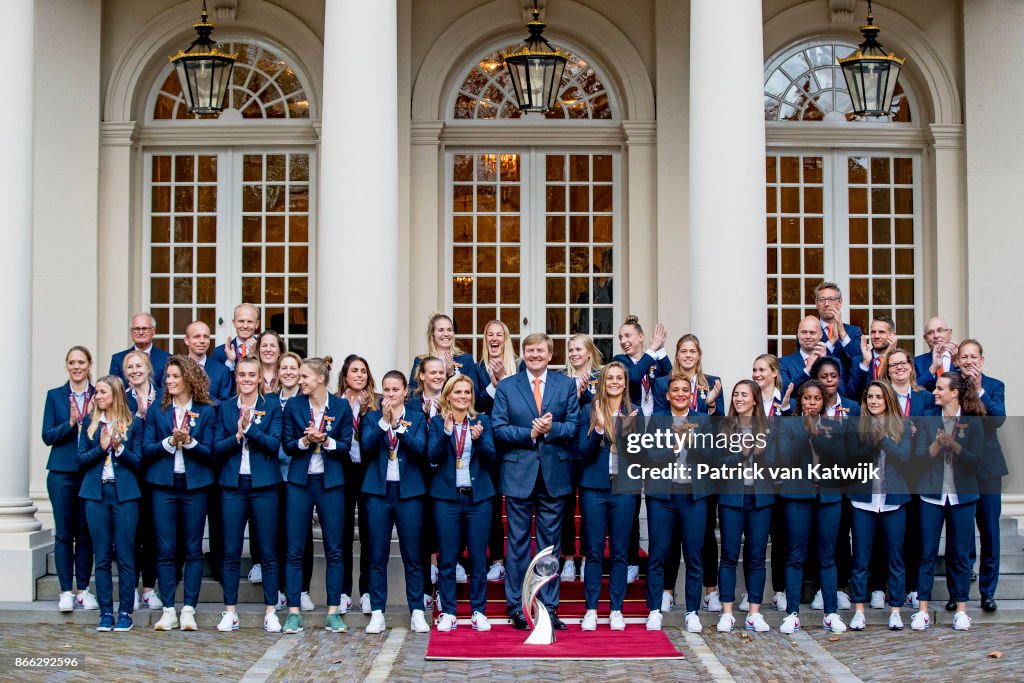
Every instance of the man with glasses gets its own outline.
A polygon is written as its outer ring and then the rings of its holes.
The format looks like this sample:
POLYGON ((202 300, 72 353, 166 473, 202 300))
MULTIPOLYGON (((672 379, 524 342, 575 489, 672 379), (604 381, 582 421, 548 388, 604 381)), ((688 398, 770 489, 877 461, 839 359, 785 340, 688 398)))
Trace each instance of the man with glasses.
POLYGON ((917 384, 928 391, 934 390, 936 378, 945 372, 956 369, 955 365, 958 354, 958 345, 952 342, 952 329, 945 320, 939 317, 932 317, 926 323, 923 336, 929 348, 928 352, 919 355, 914 358, 917 384))
POLYGON ((134 346, 121 352, 116 353, 112 356, 109 374, 119 376, 127 387, 129 385, 123 370, 124 357, 130 352, 136 350, 143 351, 149 356, 153 371, 153 382, 156 387, 162 387, 165 366, 170 354, 154 345, 153 340, 156 329, 156 320, 149 312, 140 312, 131 317, 130 330, 134 346))
POLYGON ((842 317, 843 298, 839 286, 834 282, 822 281, 814 289, 815 301, 821 328, 821 340, 826 346, 829 355, 839 360, 842 368, 842 381, 845 382, 850 376, 851 365, 859 354, 862 331, 858 326, 843 322, 842 317))

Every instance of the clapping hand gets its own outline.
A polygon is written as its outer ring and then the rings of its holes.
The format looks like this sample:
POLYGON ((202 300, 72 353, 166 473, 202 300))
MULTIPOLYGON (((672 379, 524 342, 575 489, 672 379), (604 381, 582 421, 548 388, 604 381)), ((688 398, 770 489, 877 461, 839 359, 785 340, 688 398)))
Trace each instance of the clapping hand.
POLYGON ((655 327, 654 331, 651 338, 651 343, 650 347, 652 351, 657 351, 663 348, 667 337, 667 331, 664 325, 660 322, 658 322, 655 327))
POLYGON ((722 385, 720 380, 716 379, 714 385, 707 395, 705 400, 709 413, 713 410, 716 402, 722 391, 722 385))
POLYGON ((240 415, 237 424, 237 429, 236 436, 237 440, 241 441, 245 430, 249 423, 251 410, 247 408, 245 408, 240 411, 240 415))
POLYGON ((483 426, 481 422, 478 421, 472 425, 470 429, 471 438, 475 441, 482 435, 483 431, 483 426))
POLYGON ((492 359, 488 361, 488 370, 492 380, 492 383, 496 386, 501 379, 505 377, 505 372, 506 372, 503 361, 498 359, 492 359))
POLYGON ((785 409, 789 405, 794 388, 795 388, 793 383, 789 383, 786 391, 781 400, 781 409, 785 409))
POLYGON ((100 447, 105 451, 109 451, 112 441, 109 425, 105 425, 101 430, 100 437, 100 447))
POLYGON ((226 359, 228 363, 235 363, 237 356, 235 349, 234 338, 228 338, 225 342, 224 346, 226 359))

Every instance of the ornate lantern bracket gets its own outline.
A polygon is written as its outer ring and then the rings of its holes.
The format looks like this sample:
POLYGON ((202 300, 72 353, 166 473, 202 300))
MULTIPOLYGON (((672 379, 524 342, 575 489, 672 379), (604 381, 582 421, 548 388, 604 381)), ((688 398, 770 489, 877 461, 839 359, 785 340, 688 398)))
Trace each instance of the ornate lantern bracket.
POLYGON ((868 0, 867 24, 860 27, 864 40, 855 52, 844 58, 838 59, 853 103, 853 113, 858 116, 873 117, 889 116, 893 96, 905 59, 885 50, 877 40, 880 29, 875 23, 870 0, 868 0))
POLYGON ((532 20, 527 23, 529 34, 522 46, 515 50, 503 53, 504 62, 509 74, 518 106, 524 113, 537 112, 542 113, 554 108, 562 78, 569 56, 562 51, 552 46, 542 35, 546 24, 540 20, 540 11, 535 0, 532 11, 532 20))

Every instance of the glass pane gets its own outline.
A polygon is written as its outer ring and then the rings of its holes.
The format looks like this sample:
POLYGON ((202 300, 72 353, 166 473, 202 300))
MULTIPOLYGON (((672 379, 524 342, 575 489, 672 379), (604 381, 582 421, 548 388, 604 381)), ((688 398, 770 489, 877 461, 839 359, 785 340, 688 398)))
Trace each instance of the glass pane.
POLYGON ((170 241, 170 221, 169 217, 153 217, 151 220, 151 243, 166 243, 170 241))
POLYGON ((501 241, 506 242, 519 242, 520 238, 520 220, 519 216, 501 216, 501 241))
POLYGON ((590 155, 570 155, 569 160, 569 165, 570 175, 569 180, 573 182, 582 182, 590 180, 589 167, 590 155))
POLYGON ((152 182, 156 183, 161 182, 171 182, 171 156, 155 155, 152 158, 152 182))
POLYGON ((590 241, 589 216, 570 216, 569 221, 570 228, 569 233, 569 241, 575 243, 585 243, 590 241))
POLYGON ((520 270, 520 251, 518 247, 503 247, 501 250, 501 273, 509 273, 518 274, 520 270))
POLYGON ((565 187, 557 186, 548 186, 546 190, 546 211, 551 213, 556 212, 565 212, 565 187))
POLYGON ((592 220, 593 236, 593 241, 597 243, 610 243, 613 241, 612 224, 612 216, 594 216, 592 220))
POLYGON ((496 264, 496 251, 495 247, 477 247, 477 252, 476 271, 479 273, 493 273, 497 271, 496 264))
POLYGON ((886 214, 890 213, 890 191, 888 187, 883 188, 871 188, 871 212, 876 215, 881 214, 886 214))
POLYGON ((291 242, 308 242, 308 218, 304 216, 292 216, 288 218, 289 224, 289 238, 291 242))
POLYGON ((519 212, 520 208, 520 190, 519 186, 506 186, 501 187, 501 212, 519 212))
POLYGON ((478 216, 476 222, 477 233, 476 238, 477 242, 497 242, 496 225, 496 218, 493 216, 478 216))
POLYGON ((590 210, 590 186, 570 186, 570 211, 577 212, 586 212, 590 210))
POLYGON ((566 238, 565 235, 565 224, 566 220, 564 216, 548 216, 546 219, 546 242, 564 242, 566 238))
POLYGON ((795 214, 800 213, 800 192, 799 188, 793 187, 783 187, 780 189, 782 201, 781 210, 784 213, 795 214))
POLYGON ((786 183, 800 183, 800 161, 799 157, 786 157, 779 157, 779 161, 781 172, 781 182, 786 183))
POLYGON ((851 188, 848 190, 849 210, 850 214, 867 214, 867 191, 863 188, 851 188))
POLYGON ((470 216, 455 216, 453 219, 453 241, 459 243, 473 242, 473 218, 470 216))
POLYGON ((849 221, 849 240, 850 244, 867 244, 868 238, 867 219, 863 218, 851 218, 849 221))
POLYGON ((552 155, 550 154, 546 156, 546 179, 548 182, 565 180, 565 163, 566 159, 564 155, 552 155))
POLYGON ((864 157, 848 157, 848 181, 852 184, 867 184, 867 159, 864 157))
POLYGON ((609 155, 593 155, 593 180, 596 182, 612 182, 612 157, 609 155))
POLYGON ((890 181, 890 159, 886 157, 875 157, 870 159, 871 171, 871 183, 876 185, 881 184, 888 184, 890 181))
POLYGON ((889 244, 891 240, 890 225, 890 219, 886 218, 875 218, 871 220, 872 232, 872 242, 877 245, 889 244))
POLYGON ((285 217, 268 215, 265 220, 266 222, 266 241, 271 242, 285 242, 285 217))
POLYGON ((593 185, 593 212, 611 212, 613 209, 612 201, 613 194, 611 185, 593 185))

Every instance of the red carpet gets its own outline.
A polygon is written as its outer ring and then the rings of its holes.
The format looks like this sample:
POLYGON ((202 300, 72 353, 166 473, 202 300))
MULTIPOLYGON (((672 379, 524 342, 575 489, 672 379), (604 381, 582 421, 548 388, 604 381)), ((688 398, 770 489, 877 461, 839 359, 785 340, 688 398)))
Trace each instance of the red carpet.
POLYGON ((623 631, 612 633, 604 623, 595 632, 583 632, 578 625, 570 625, 567 631, 557 632, 557 642, 547 646, 524 645, 523 641, 528 637, 529 631, 517 631, 509 625, 493 625, 491 632, 476 632, 467 624, 460 624, 455 631, 447 633, 432 631, 425 658, 441 660, 494 659, 682 659, 683 655, 676 649, 662 631, 647 631, 643 624, 631 624, 623 631))

